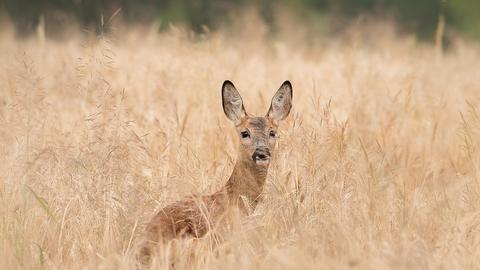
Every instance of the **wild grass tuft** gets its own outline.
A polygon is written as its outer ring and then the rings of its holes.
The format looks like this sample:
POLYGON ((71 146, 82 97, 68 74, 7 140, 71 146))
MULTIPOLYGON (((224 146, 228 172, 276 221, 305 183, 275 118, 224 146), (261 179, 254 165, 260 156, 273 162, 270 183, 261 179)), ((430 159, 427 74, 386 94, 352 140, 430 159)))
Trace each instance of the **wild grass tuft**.
MULTIPOLYGON (((231 234, 185 243, 178 250, 180 257, 177 265, 198 269, 350 269, 471 269, 480 267, 480 213, 480 76, 479 45, 457 40, 438 58, 438 46, 418 43, 410 37, 401 36, 382 28, 374 43, 368 30, 360 29, 350 36, 325 39, 279 32, 275 40, 253 27, 246 33, 211 32, 198 39, 178 27, 162 33, 139 27, 119 28, 109 36, 94 37, 90 34, 75 34, 63 41, 36 38, 18 39, 7 33, 0 34, 0 209, 0 269, 133 269, 137 263, 135 258, 145 224, 159 207, 188 195, 210 193, 223 185, 230 173, 235 159, 237 135, 221 110, 220 87, 224 79, 234 80, 251 112, 264 115, 267 110, 268 99, 285 79, 291 80, 294 88, 293 112, 280 129, 280 139, 268 177, 263 200, 253 215, 231 230, 231 234)), ((161 256, 155 259, 159 266, 169 266, 169 257, 161 256)))

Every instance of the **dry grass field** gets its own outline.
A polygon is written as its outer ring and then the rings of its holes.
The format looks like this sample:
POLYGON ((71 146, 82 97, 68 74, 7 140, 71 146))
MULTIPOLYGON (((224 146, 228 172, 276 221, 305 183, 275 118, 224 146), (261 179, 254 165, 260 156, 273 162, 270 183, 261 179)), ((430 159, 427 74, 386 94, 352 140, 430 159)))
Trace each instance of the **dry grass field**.
MULTIPOLYGON (((119 28, 102 38, 76 31, 66 40, 44 39, 42 33, 28 38, 17 38, 7 29, 0 34, 0 269, 134 269, 145 225, 159 208, 190 194, 207 194, 219 189, 226 182, 235 161, 238 136, 222 111, 220 89, 224 79, 233 80, 242 95, 248 112, 266 114, 271 97, 285 79, 291 80, 294 91, 292 114, 280 125, 280 138, 268 176, 263 199, 253 215, 246 218, 219 239, 208 236, 200 241, 185 241, 177 251, 179 268, 210 269, 480 269, 480 47, 474 43, 454 39, 443 55, 432 45, 398 34, 386 27, 382 29, 355 29, 337 37, 312 37, 296 31, 270 39, 259 25, 252 25, 245 31, 219 31, 197 37, 175 27, 164 33, 141 27, 119 28)), ((171 258, 165 254, 155 259, 154 267, 168 267, 171 258)))

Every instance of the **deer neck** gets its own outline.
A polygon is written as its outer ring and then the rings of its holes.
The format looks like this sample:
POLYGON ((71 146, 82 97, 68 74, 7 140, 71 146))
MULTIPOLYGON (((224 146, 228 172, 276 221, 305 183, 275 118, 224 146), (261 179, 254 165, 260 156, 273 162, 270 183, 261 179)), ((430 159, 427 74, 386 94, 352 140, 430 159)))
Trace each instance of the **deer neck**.
POLYGON ((240 159, 236 163, 231 176, 227 182, 225 187, 230 200, 235 204, 242 203, 246 198, 250 208, 254 209, 263 190, 268 170, 268 166, 259 166, 249 160, 245 161, 240 159))

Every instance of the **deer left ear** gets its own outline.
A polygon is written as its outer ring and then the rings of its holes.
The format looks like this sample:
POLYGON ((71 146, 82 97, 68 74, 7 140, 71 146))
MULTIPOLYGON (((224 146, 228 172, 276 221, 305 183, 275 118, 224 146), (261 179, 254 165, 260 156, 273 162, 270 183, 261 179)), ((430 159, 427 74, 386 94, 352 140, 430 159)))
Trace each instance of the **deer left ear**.
POLYGON ((267 118, 268 117, 275 121, 279 121, 285 119, 289 114, 292 106, 293 92, 291 83, 287 79, 281 86, 276 93, 272 99, 270 108, 267 114, 267 118))
POLYGON ((247 115, 245 109, 243 105, 243 101, 239 93, 231 81, 227 80, 222 84, 222 103, 225 115, 232 121, 236 123, 240 120, 247 115))

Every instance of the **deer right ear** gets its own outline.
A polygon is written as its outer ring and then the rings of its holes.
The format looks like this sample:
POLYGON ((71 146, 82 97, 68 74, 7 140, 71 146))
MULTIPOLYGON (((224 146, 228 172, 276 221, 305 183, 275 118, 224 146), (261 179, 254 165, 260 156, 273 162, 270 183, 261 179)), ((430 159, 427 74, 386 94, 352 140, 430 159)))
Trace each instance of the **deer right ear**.
POLYGON ((287 79, 281 86, 276 93, 272 99, 270 108, 267 114, 268 118, 269 117, 275 121, 279 121, 285 119, 289 115, 292 105, 293 92, 291 83, 287 79))
POLYGON ((243 104, 243 101, 239 93, 231 81, 227 80, 222 84, 222 103, 224 112, 227 117, 233 122, 237 122, 247 115, 246 114, 243 104))

